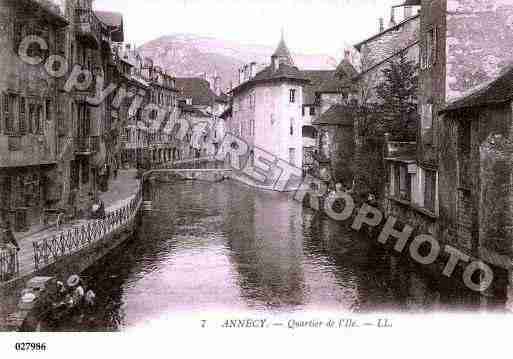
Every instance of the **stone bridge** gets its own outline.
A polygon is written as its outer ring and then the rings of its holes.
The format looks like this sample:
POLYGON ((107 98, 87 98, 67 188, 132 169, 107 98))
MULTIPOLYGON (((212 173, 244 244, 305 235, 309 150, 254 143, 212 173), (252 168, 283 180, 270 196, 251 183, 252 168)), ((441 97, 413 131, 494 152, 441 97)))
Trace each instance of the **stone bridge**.
POLYGON ((211 182, 219 182, 223 180, 231 178, 232 170, 230 169, 153 169, 155 170, 150 170, 143 175, 144 182, 160 181, 161 182, 170 182, 177 179, 192 180, 199 180, 211 182))

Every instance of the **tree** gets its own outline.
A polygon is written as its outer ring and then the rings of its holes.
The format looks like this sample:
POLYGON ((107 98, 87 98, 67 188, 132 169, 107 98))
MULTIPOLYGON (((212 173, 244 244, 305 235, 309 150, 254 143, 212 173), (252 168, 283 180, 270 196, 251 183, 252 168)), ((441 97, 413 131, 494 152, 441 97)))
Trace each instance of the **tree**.
POLYGON ((404 51, 398 59, 390 62, 390 66, 382 71, 384 81, 379 84, 376 88, 376 93, 377 97, 380 102, 379 106, 382 114, 381 131, 390 133, 394 139, 407 140, 415 140, 418 116, 417 113, 417 102, 418 80, 417 71, 415 62, 407 59, 404 51))
POLYGON ((365 75, 360 78, 356 86, 356 92, 358 103, 356 126, 356 149, 353 161, 356 187, 356 193, 364 196, 370 192, 382 198, 385 183, 386 173, 384 158, 384 133, 390 133, 393 139, 409 141, 415 139, 417 127, 417 93, 418 85, 416 65, 414 61, 409 61, 403 52, 398 58, 391 61, 388 67, 380 71, 365 71, 365 69, 372 69, 374 65, 369 53, 363 52, 361 60, 365 75))

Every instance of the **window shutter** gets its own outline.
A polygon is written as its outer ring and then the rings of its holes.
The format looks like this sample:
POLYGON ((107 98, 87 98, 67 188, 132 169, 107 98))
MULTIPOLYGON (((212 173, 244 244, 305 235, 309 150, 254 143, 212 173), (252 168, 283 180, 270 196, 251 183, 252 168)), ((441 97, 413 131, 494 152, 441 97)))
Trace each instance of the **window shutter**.
POLYGON ((438 59, 438 28, 436 25, 433 30, 433 64, 436 64, 438 59))
POLYGON ((7 120, 8 102, 8 98, 6 94, 2 92, 0 100, 0 133, 2 133, 6 132, 5 127, 5 123, 7 120))
POLYGON ((19 99, 19 110, 18 114, 19 118, 19 129, 20 135, 22 135, 26 134, 27 129, 26 122, 27 118, 26 117, 26 100, 22 95, 19 99))

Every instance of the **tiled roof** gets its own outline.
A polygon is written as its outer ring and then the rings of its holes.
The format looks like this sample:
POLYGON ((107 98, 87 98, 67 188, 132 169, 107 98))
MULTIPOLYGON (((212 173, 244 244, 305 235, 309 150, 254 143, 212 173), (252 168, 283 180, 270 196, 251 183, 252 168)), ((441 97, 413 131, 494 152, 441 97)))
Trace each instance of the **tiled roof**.
POLYGON ((320 87, 317 91, 317 92, 322 93, 341 93, 350 86, 350 82, 341 80, 335 76, 332 76, 332 77, 324 81, 320 87))
POLYGON ((345 58, 344 58, 337 67, 336 70, 336 74, 340 76, 344 75, 349 79, 353 79, 358 76, 358 72, 352 64, 345 58))
POLYGON ((108 26, 111 30, 118 29, 112 32, 111 36, 113 41, 118 42, 123 42, 124 40, 123 18, 122 14, 117 12, 99 11, 95 11, 95 13, 99 19, 103 23, 108 26))
POLYGON ((277 57, 281 59, 283 63, 284 63, 289 66, 294 66, 294 62, 291 54, 287 46, 283 37, 282 35, 282 37, 279 44, 272 57, 277 57))
POLYGON ((336 104, 331 107, 319 117, 319 118, 312 122, 313 125, 329 125, 350 126, 354 126, 354 118, 356 114, 356 109, 353 107, 344 105, 336 104))
POLYGON ((217 95, 213 92, 208 81, 201 78, 176 78, 176 87, 180 92, 182 98, 192 98, 192 105, 197 106, 208 106, 212 105, 213 101, 217 99, 217 95))
POLYGON ((470 93, 463 97, 458 99, 453 102, 448 104, 441 112, 443 112, 475 107, 492 104, 504 103, 513 100, 513 64, 511 64, 495 79, 480 86, 470 93))
POLYGON ((304 70, 300 72, 304 75, 303 76, 309 79, 310 83, 304 87, 303 92, 303 104, 308 105, 314 104, 316 97, 315 95, 318 91, 323 83, 334 76, 335 72, 334 70, 304 70))
POLYGON ((272 65, 267 67, 258 73, 257 73, 255 77, 250 80, 243 83, 231 91, 236 92, 242 89, 253 85, 257 83, 276 81, 287 80, 299 81, 300 82, 309 83, 310 81, 297 67, 288 65, 281 63, 278 69, 274 70, 273 69, 272 65))

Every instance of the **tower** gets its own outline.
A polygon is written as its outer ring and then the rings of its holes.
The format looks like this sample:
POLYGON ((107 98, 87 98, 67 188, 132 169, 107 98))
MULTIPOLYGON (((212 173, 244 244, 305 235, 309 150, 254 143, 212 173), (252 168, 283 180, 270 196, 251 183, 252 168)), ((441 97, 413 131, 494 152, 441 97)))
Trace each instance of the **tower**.
POLYGON ((277 70, 282 63, 289 66, 295 66, 292 56, 286 44, 284 37, 284 32, 282 28, 280 41, 277 48, 271 58, 272 62, 273 70, 277 70))

